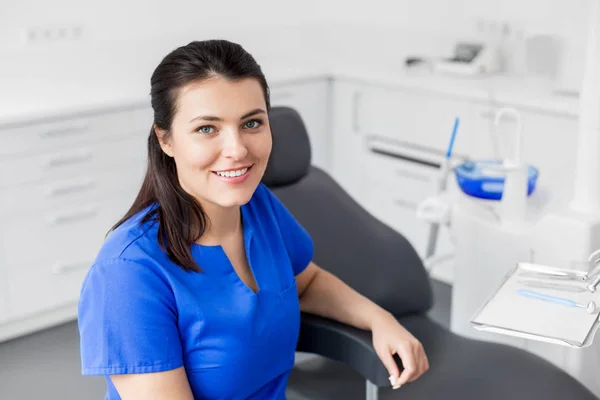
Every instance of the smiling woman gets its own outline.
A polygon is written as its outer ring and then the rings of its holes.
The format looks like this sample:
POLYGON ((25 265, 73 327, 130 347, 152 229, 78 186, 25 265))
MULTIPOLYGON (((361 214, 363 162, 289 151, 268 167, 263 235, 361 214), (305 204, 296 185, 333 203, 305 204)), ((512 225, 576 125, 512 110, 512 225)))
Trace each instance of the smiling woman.
POLYGON ((83 283, 79 304, 82 374, 106 376, 107 400, 270 399, 283 399, 297 344, 301 309, 373 331, 374 343, 396 386, 417 378, 429 367, 420 343, 405 330, 389 314, 313 263, 313 239, 261 181, 272 149, 267 82, 255 60, 238 45, 221 39, 190 43, 165 56, 151 77, 151 101, 155 116, 148 138, 148 162, 145 180, 131 208, 111 230, 83 283), (399 371, 391 355, 395 352, 401 355, 405 368, 397 383, 399 371))

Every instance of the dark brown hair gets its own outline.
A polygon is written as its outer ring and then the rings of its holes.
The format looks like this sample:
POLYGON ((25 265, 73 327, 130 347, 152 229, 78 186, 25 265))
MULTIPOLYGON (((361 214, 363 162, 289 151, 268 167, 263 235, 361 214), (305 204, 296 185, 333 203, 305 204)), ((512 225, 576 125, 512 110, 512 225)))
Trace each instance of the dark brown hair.
POLYGON ((262 70, 253 57, 239 45, 225 40, 208 40, 206 41, 195 41, 176 49, 167 55, 155 69, 151 78, 151 103, 154 113, 154 122, 148 137, 148 158, 146 174, 140 190, 131 207, 120 221, 113 226, 112 231, 134 215, 150 207, 150 211, 142 218, 142 224, 156 218, 159 224, 158 240, 161 247, 172 261, 187 271, 202 271, 191 255, 191 245, 200 238, 206 229, 207 217, 199 203, 180 186, 174 160, 162 151, 154 126, 166 131, 165 136, 169 137, 172 121, 177 109, 177 100, 180 89, 190 83, 216 77, 222 77, 233 81, 249 78, 256 79, 262 87, 267 107, 270 108, 269 89, 262 70))

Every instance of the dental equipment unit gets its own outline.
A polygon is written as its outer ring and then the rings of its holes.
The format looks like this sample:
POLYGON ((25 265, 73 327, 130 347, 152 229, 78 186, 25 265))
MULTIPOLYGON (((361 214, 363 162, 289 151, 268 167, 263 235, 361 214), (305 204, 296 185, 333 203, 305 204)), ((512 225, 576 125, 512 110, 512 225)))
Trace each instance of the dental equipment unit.
MULTIPOLYGON (((448 197, 434 196, 422 202, 417 211, 428 222, 435 221, 435 206, 440 221, 449 227, 455 246, 451 312, 451 331, 468 337, 503 343, 526 349, 559 366, 578 379, 600 398, 600 382, 597 378, 597 372, 600 368, 600 340, 595 340, 584 350, 567 348, 524 338, 511 337, 474 329, 470 322, 480 307, 497 288, 514 266, 524 262, 534 265, 555 266, 564 271, 573 271, 573 274, 553 274, 551 268, 533 269, 527 272, 529 278, 566 283, 580 283, 595 304, 600 304, 600 202, 600 99, 600 0, 589 1, 589 26, 585 65, 579 101, 579 115, 572 198, 560 199, 560 193, 551 193, 543 180, 538 181, 534 193, 529 194, 531 183, 529 169, 521 153, 523 136, 527 134, 527 126, 523 123, 523 135, 519 130, 512 158, 502 161, 504 176, 501 199, 495 200, 478 198, 462 192, 448 204, 448 197)), ((507 114, 513 114, 513 120, 520 121, 518 112, 505 108, 496 115, 495 123, 507 114)))

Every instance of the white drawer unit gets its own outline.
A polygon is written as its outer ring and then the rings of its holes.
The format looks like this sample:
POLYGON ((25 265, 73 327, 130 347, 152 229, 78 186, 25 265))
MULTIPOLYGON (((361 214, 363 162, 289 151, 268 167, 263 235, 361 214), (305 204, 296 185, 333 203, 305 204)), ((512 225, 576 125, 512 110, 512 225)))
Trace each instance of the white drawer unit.
POLYGON ((46 183, 56 180, 77 178, 83 174, 106 170, 114 165, 126 163, 134 163, 145 164, 147 157, 146 142, 148 134, 141 134, 132 130, 131 135, 107 141, 67 147, 50 152, 42 154, 0 161, 0 192, 3 187, 13 187, 36 183, 46 183))
POLYGON ((76 259, 81 259, 97 252, 108 231, 125 213, 132 203, 139 188, 132 186, 130 190, 115 194, 106 194, 104 198, 97 198, 90 202, 66 204, 59 208, 4 219, 3 227, 5 251, 4 255, 5 265, 8 270, 21 268, 25 266, 49 260, 76 259))
POLYGON ((91 251, 87 257, 51 260, 25 265, 17 269, 10 269, 7 273, 7 287, 9 299, 8 310, 8 319, 13 320, 19 320, 46 311, 77 302, 84 277, 94 261, 95 253, 91 251))
POLYGON ((152 122, 152 110, 148 105, 76 116, 71 115, 23 125, 0 126, 0 137, 4 141, 0 153, 0 323, 0 340, 74 318, 74 312, 83 279, 102 244, 108 231, 128 210, 141 186, 147 163, 147 139, 152 122))
POLYGON ((0 134, 3 144, 0 148, 0 158, 37 154, 47 151, 57 152, 65 148, 88 143, 95 143, 108 142, 118 136, 132 135, 132 126, 135 130, 134 135, 142 135, 147 136, 152 125, 152 109, 148 107, 142 107, 108 112, 63 118, 31 124, 0 127, 0 134))
POLYGON ((91 171, 83 170, 66 179, 55 179, 29 185, 6 189, 0 189, 3 193, 0 197, 0 216, 6 215, 7 219, 16 216, 25 218, 35 212, 40 211, 52 212, 63 208, 67 205, 85 204, 107 196, 113 196, 117 199, 127 193, 125 200, 131 200, 131 193, 136 192, 141 186, 146 167, 144 160, 133 163, 128 160, 117 160, 111 165, 107 165, 103 170, 91 171))

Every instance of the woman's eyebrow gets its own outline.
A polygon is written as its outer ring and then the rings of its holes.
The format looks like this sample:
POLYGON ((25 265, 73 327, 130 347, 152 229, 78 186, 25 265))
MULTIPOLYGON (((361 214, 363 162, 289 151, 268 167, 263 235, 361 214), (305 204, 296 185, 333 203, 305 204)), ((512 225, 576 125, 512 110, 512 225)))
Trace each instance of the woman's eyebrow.
MULTIPOLYGON (((215 116, 212 116, 203 115, 192 118, 190 121, 191 122, 198 120, 213 121, 223 121, 223 119, 219 117, 215 116)), ((265 114, 267 113, 263 109, 257 108, 245 114, 240 117, 240 120, 259 114, 265 114)))

